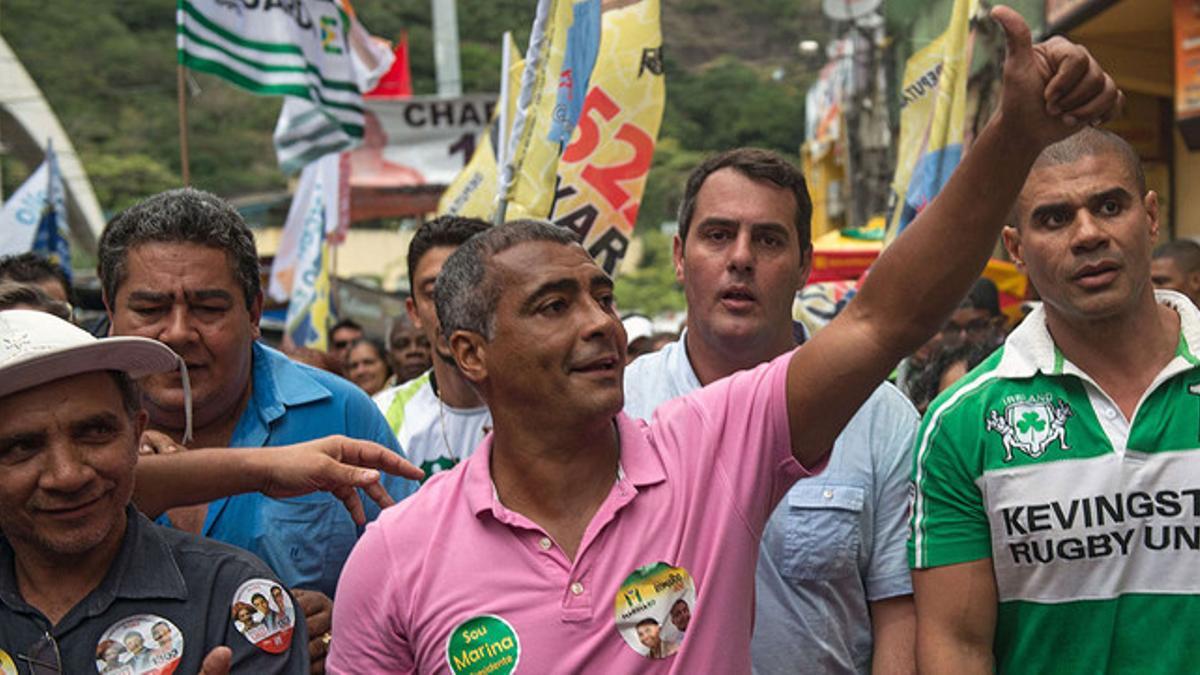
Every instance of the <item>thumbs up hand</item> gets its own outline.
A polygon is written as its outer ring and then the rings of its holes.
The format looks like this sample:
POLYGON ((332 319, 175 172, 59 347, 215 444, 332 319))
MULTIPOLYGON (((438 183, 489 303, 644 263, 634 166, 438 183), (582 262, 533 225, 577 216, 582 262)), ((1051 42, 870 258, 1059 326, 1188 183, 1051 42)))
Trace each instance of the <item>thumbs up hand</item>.
POLYGON ((1118 114, 1125 98, 1112 79, 1084 47, 1057 36, 1034 46, 1029 27, 1019 13, 1007 7, 999 6, 992 9, 991 16, 1004 30, 1006 39, 1001 115, 1011 124, 1043 147, 1068 137, 1085 125, 1103 123, 1118 114))

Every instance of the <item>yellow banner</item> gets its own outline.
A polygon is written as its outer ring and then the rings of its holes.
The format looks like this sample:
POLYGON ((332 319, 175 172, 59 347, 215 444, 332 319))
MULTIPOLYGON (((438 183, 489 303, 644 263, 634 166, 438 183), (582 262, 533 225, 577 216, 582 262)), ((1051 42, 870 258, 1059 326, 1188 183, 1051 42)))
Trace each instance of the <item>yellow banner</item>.
POLYGON ((911 57, 906 64, 903 81, 897 163, 893 182, 892 205, 886 240, 889 244, 938 193, 961 159, 966 105, 966 92, 970 61, 970 19, 978 9, 978 0, 955 0, 949 24, 945 32, 911 57))
POLYGON ((499 120, 502 106, 506 108, 504 119, 511 120, 515 112, 515 100, 520 87, 520 80, 524 67, 524 63, 514 45, 509 44, 510 62, 508 75, 508 101, 498 101, 489 133, 480 134, 476 149, 471 159, 445 191, 439 201, 438 214, 480 218, 491 222, 496 208, 498 150, 496 146, 499 120))
POLYGON ((536 24, 526 57, 526 67, 534 59, 535 67, 523 74, 517 101, 516 119, 510 118, 512 126, 510 155, 501 170, 513 172, 511 176, 502 176, 501 190, 507 202, 506 220, 530 217, 544 218, 552 205, 554 180, 562 144, 550 140, 567 43, 568 33, 574 18, 572 0, 549 0, 543 31, 536 24))
POLYGON ((573 230, 600 266, 613 275, 626 250, 636 219, 662 118, 665 99, 659 0, 643 0, 621 4, 604 11, 601 47, 584 108, 571 144, 565 149, 560 162, 550 219, 573 230))
MULTIPOLYGON (((557 181, 544 184, 549 190, 549 207, 538 214, 509 208, 507 219, 523 216, 546 217, 574 231, 602 267, 612 275, 626 250, 636 219, 661 122, 665 100, 659 0, 604 3, 601 45, 582 113, 572 139, 558 163, 557 181)), ((490 220, 495 211, 496 153, 490 139, 483 138, 469 164, 445 192, 439 204, 439 213, 472 216, 490 220)), ((510 68, 510 77, 521 72, 519 64, 510 68)))

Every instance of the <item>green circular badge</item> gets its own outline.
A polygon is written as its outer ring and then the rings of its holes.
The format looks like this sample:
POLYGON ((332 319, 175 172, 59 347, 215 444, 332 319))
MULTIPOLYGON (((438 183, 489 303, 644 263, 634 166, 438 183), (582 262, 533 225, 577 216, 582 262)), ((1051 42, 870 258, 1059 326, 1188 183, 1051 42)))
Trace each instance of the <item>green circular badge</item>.
POLYGON ((519 661, 520 649, 519 639, 515 630, 508 622, 498 616, 488 614, 474 617, 458 625, 453 631, 447 644, 447 662, 454 675, 508 675, 514 672, 519 661))

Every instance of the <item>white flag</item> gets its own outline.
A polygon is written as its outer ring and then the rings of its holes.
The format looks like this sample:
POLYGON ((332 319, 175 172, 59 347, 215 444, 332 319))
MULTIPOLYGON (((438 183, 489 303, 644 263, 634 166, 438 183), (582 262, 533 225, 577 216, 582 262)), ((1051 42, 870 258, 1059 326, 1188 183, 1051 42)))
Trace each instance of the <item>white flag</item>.
POLYGON ((306 231, 311 232, 318 222, 322 240, 339 241, 349 221, 349 203, 344 168, 344 155, 328 154, 304 168, 286 220, 284 229, 272 266, 268 288, 269 297, 281 303, 295 296, 294 281, 298 269, 303 267, 304 261, 299 260, 306 231))
POLYGON ((20 254, 32 250, 33 244, 41 217, 45 208, 49 183, 50 158, 47 154, 47 158, 34 172, 6 201, 0 214, 0 255, 20 254))

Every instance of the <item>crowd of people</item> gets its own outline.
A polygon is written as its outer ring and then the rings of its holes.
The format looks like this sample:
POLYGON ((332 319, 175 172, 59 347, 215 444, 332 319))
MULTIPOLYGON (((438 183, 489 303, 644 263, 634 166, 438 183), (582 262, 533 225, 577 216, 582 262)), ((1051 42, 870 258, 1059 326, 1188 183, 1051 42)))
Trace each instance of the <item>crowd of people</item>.
POLYGON ((253 234, 229 203, 194 188, 159 193, 114 217, 100 238, 98 272, 107 316, 99 338, 71 323, 71 288, 60 270, 31 254, 0 260, 0 672, 398 673, 625 672, 797 673, 1180 672, 1198 656, 1186 631, 1199 601, 1190 558, 1200 547, 1200 496, 1190 480, 1200 426, 1193 404, 1200 367, 1200 245, 1179 240, 1154 249, 1161 215, 1130 144, 1098 127, 1118 111, 1122 95, 1088 52, 1060 38, 1035 46, 1015 12, 995 9, 1009 39, 1001 104, 941 194, 883 254, 839 316, 812 335, 792 321, 792 304, 812 268, 811 203, 803 174, 777 153, 738 147, 706 159, 691 173, 682 198, 673 261, 689 307, 681 334, 665 336, 621 317, 613 283, 567 229, 532 219, 492 226, 478 219, 442 215, 419 226, 407 255, 410 297, 380 343, 349 319, 329 327, 327 351, 272 348, 261 339, 262 291, 253 234), (981 270, 999 236, 1039 301, 1013 327, 981 270))

